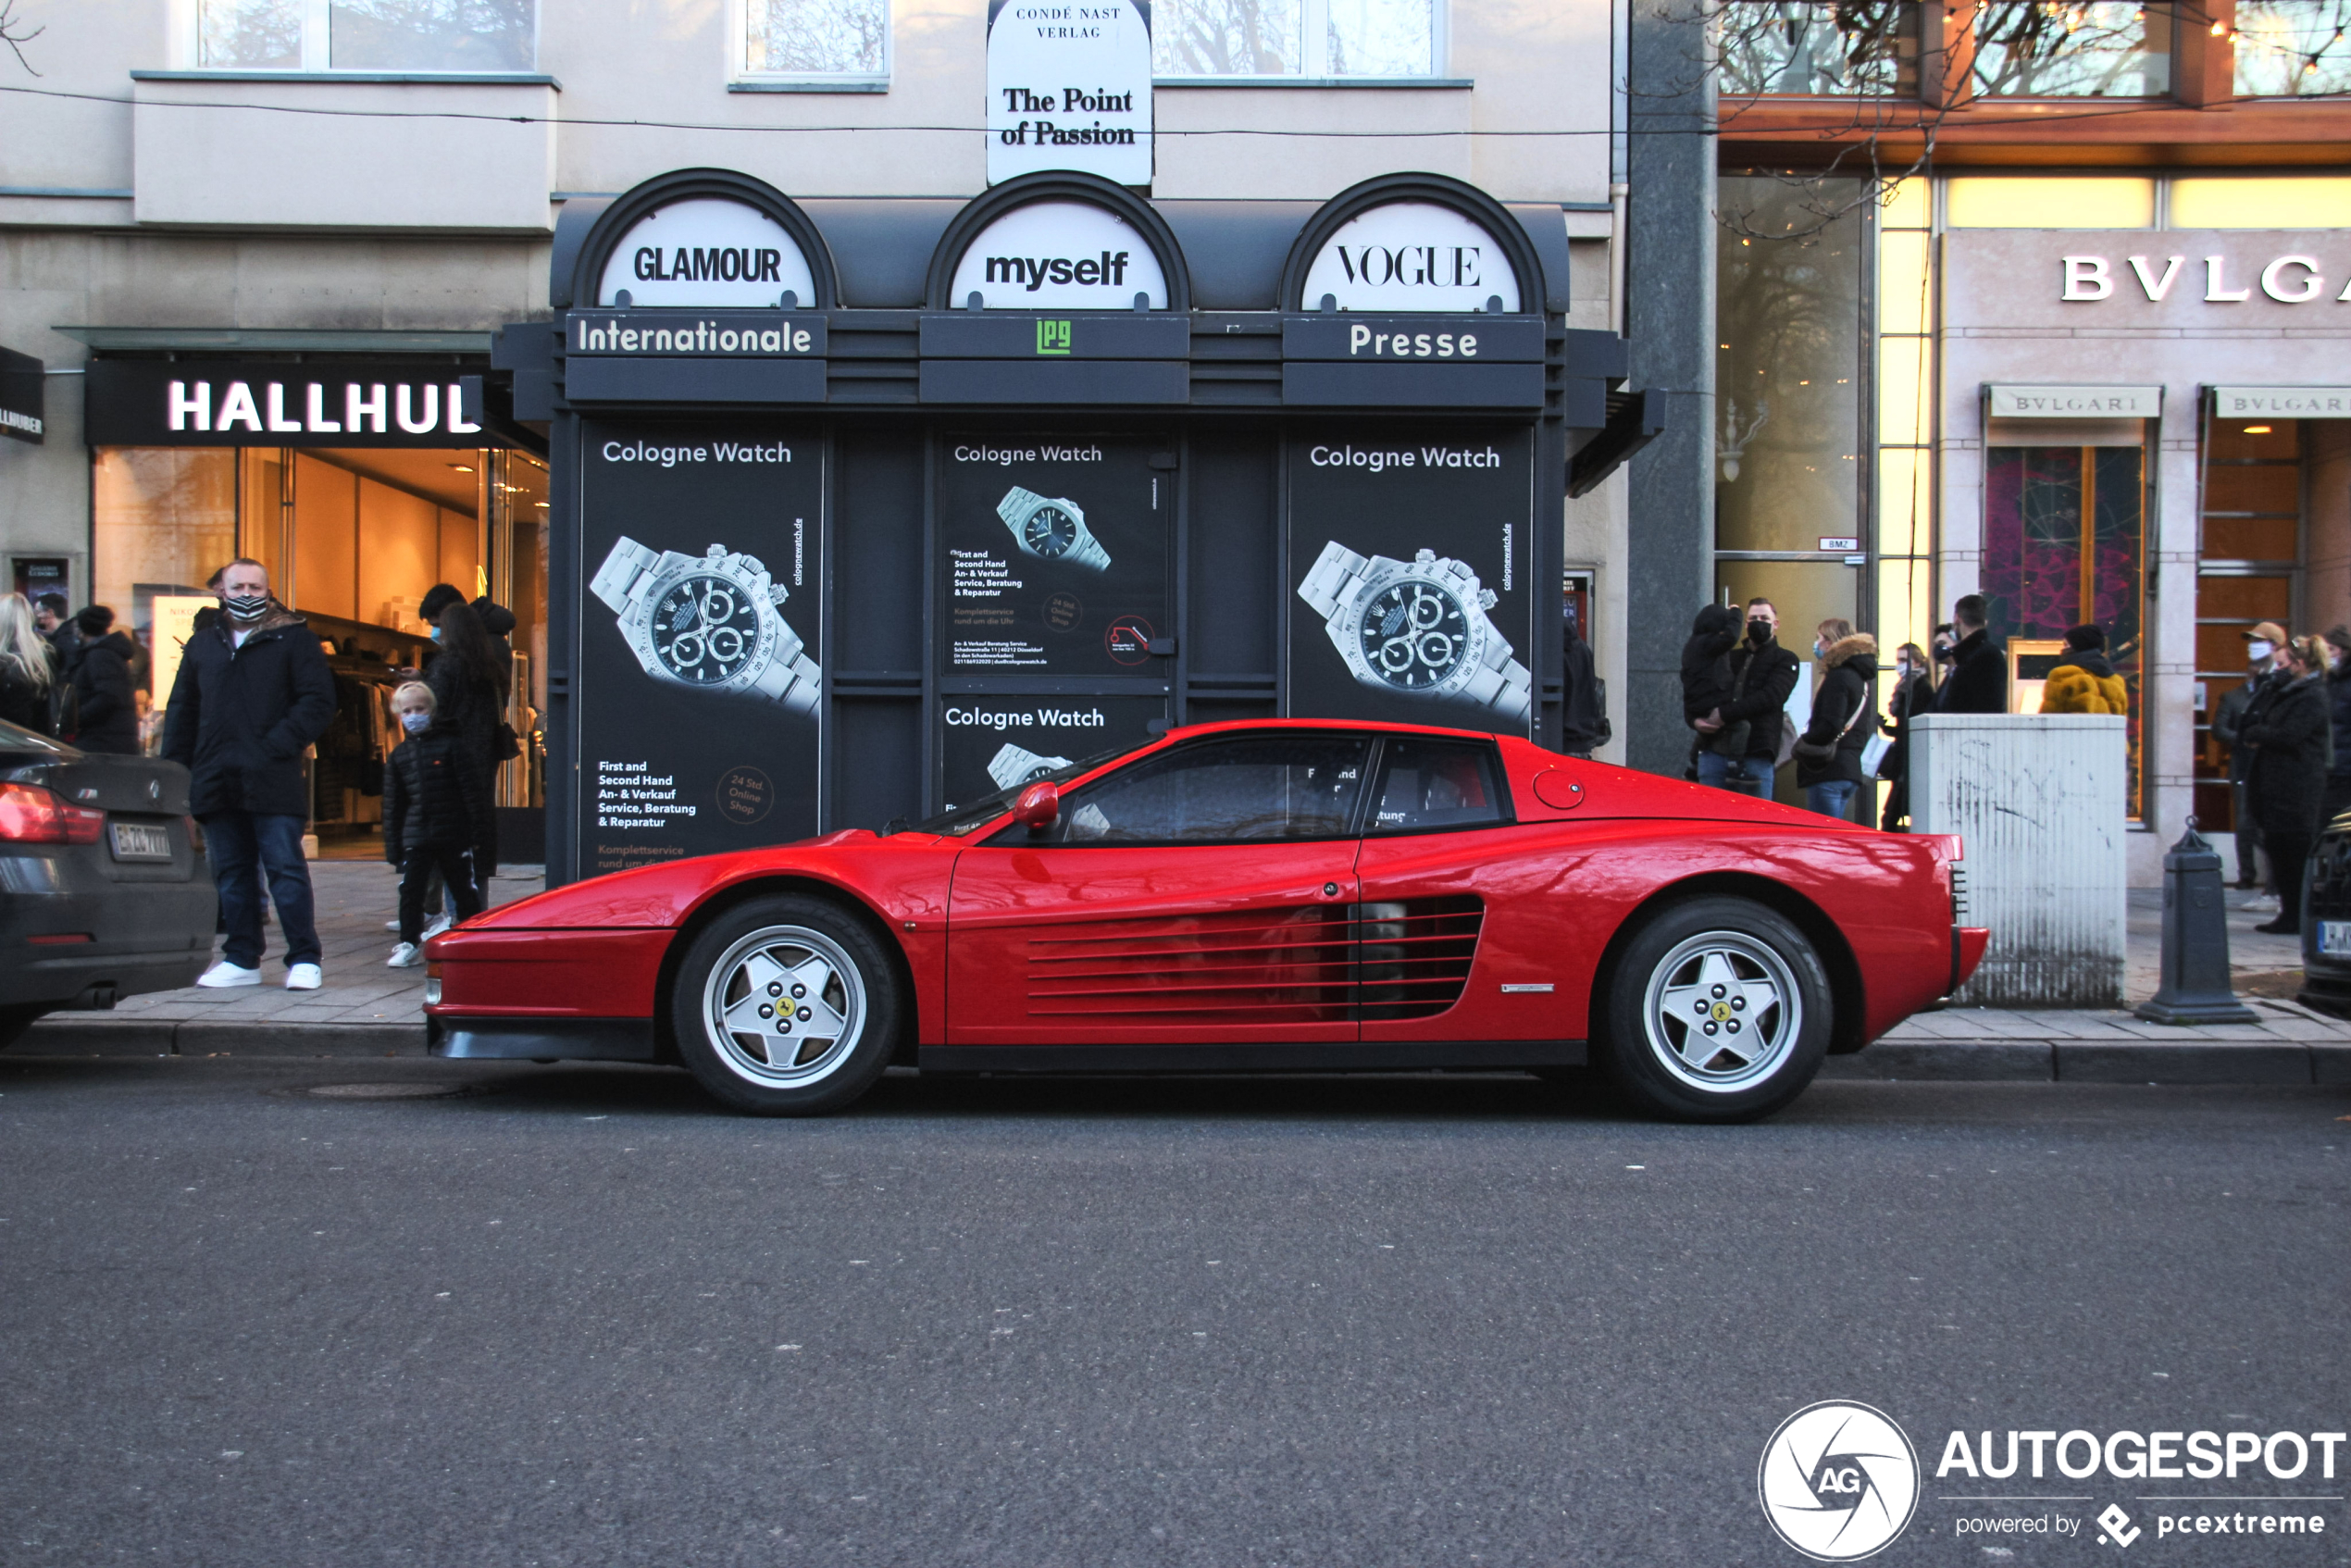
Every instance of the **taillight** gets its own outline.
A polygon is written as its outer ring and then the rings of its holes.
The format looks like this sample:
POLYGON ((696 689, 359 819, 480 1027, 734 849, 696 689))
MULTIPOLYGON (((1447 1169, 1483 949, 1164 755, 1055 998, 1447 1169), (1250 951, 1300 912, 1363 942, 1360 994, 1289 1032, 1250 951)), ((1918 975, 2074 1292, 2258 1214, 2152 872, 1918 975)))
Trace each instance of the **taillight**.
POLYGON ((47 789, 18 783, 0 784, 0 841, 79 844, 94 843, 99 840, 105 822, 104 811, 69 804, 47 789))

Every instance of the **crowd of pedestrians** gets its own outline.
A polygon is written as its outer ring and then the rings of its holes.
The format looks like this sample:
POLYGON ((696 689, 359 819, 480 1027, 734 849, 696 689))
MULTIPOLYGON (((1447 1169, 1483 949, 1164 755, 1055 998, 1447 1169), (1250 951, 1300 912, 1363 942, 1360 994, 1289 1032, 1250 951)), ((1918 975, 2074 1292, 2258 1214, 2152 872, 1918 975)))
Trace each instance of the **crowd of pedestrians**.
POLYGON ((2277 622, 2263 621, 2245 633, 2248 678, 2224 697, 2213 714, 2212 733, 2229 751, 2229 775, 2234 809, 2239 887, 2263 890, 2252 906, 2274 916, 2257 929, 2275 934, 2299 934, 2304 868, 2323 823, 2351 805, 2351 629, 2338 625, 2323 636, 2292 636, 2277 622))

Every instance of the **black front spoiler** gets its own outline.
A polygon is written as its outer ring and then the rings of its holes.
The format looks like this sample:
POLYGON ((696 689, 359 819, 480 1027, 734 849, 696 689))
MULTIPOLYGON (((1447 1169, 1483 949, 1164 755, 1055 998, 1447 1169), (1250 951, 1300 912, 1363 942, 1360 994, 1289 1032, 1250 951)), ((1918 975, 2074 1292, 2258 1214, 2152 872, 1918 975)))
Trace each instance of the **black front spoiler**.
POLYGON ((652 1063, 660 1059, 652 1018, 586 1018, 529 1019, 427 1015, 426 1026, 429 1054, 450 1059, 588 1060, 652 1063))

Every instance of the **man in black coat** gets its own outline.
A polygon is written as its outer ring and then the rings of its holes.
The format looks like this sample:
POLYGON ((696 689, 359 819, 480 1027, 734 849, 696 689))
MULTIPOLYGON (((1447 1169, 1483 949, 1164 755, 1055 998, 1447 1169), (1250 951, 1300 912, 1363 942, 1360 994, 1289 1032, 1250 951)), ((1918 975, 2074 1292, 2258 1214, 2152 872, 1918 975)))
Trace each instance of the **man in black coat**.
POLYGON ((168 703, 163 753, 192 769, 191 811, 203 825, 227 934, 222 958, 196 982, 205 987, 257 986, 263 948, 261 877, 265 872, 286 940, 287 989, 314 990, 321 984, 320 948, 302 840, 308 815, 304 752, 324 733, 335 716, 335 682, 307 621, 276 604, 261 564, 240 558, 222 574, 219 620, 189 639, 168 703))
POLYGON ((138 648, 128 636, 113 628, 114 612, 106 605, 91 605, 73 617, 81 641, 71 678, 76 703, 77 728, 70 741, 77 749, 90 753, 136 755, 140 751, 139 722, 131 667, 138 648))
POLYGON ((1747 604, 1746 636, 1728 654, 1734 694, 1710 715, 1692 722, 1702 736, 1735 735, 1741 724, 1747 727, 1746 742, 1728 756, 1710 746, 1698 754, 1699 782, 1760 796, 1768 795, 1779 763, 1785 707, 1801 672, 1795 655, 1776 643, 1777 612, 1770 601, 1757 597, 1747 604))
POLYGON ((1562 709, 1561 750, 1568 755, 1588 758, 1595 748, 1608 741, 1612 732, 1597 677, 1592 648, 1581 636, 1572 615, 1562 620, 1562 709))
POLYGON ((2005 714, 2009 710, 2006 647, 1988 639, 1986 601, 1980 595, 1971 594, 1960 597, 1954 605, 1953 627, 1959 636, 1950 674, 1936 693, 1935 712, 1954 714, 2005 714))
POLYGON ((2255 929, 2270 934, 2299 934, 2305 865, 2320 828, 2327 772, 2332 752, 2332 723, 2322 673, 2328 662, 2322 641, 2312 636, 2290 639, 2278 654, 2277 685, 2256 706, 2242 733, 2242 743, 2253 752, 2247 790, 2278 890, 2281 914, 2255 929))

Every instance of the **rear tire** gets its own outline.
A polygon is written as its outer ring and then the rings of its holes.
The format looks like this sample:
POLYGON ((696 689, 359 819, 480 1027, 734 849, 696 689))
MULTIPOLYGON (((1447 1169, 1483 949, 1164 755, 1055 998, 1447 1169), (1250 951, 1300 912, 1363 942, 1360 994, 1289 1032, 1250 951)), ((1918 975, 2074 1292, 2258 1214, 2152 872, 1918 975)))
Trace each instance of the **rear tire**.
POLYGON ((1807 937, 1785 917, 1750 900, 1708 896, 1671 905, 1648 920, 1624 948, 1607 988, 1604 1027, 1610 1075, 1630 1098, 1650 1112, 1687 1122, 1731 1123, 1757 1120, 1791 1103, 1818 1073, 1832 1030, 1833 993, 1823 966, 1807 937))
POLYGON ((766 1115, 814 1115, 839 1110, 863 1095, 884 1072, 909 1012, 885 947, 867 924, 830 901, 785 893, 756 899, 728 911, 695 938, 678 965, 670 1014, 680 1058, 707 1092, 736 1112, 766 1115))

